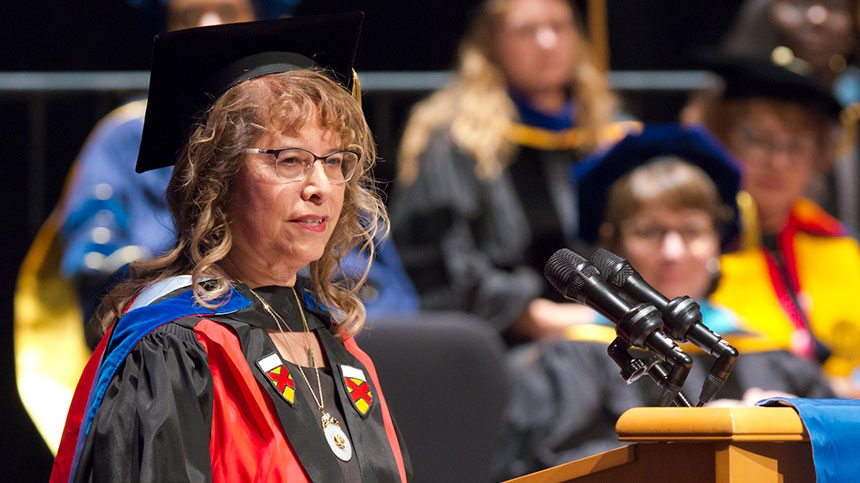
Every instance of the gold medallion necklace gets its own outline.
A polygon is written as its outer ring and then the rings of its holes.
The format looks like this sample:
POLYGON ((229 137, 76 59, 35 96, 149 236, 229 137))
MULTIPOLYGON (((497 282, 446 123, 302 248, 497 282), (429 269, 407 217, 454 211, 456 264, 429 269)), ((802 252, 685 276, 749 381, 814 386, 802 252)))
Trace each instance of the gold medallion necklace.
POLYGON ((322 416, 321 421, 326 440, 332 451, 338 458, 344 461, 350 461, 352 454, 352 449, 350 441, 338 422, 329 412, 325 411, 321 380, 313 347, 310 341, 310 330, 300 301, 294 287, 291 287, 302 321, 306 342, 306 353, 316 375, 319 398, 315 393, 309 380, 287 340, 283 325, 293 334, 293 331, 280 315, 276 312, 272 308, 264 299, 248 286, 249 290, 274 320, 283 338, 283 345, 287 350, 297 367, 307 385, 311 395, 322 416))

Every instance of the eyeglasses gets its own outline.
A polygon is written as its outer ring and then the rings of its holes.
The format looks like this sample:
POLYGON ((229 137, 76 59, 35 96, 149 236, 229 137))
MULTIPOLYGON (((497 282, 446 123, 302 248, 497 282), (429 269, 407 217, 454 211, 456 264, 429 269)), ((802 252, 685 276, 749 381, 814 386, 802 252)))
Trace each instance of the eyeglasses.
POLYGON ((695 254, 711 249, 717 241, 718 236, 716 230, 709 224, 690 223, 677 227, 670 227, 659 224, 626 222, 621 224, 622 237, 633 247, 652 253, 658 253, 669 233, 676 233, 689 251, 695 254))
POLYGON ((246 152, 272 155, 275 160, 275 170, 279 177, 286 181, 303 181, 309 176, 317 160, 321 161, 326 175, 330 182, 336 184, 343 184, 349 181, 354 175, 360 155, 352 151, 344 150, 331 153, 324 156, 318 156, 306 150, 299 148, 266 149, 248 148, 246 152))
POLYGON ((749 162, 757 162, 767 159, 771 159, 776 153, 783 153, 790 162, 792 166, 796 166, 813 162, 818 152, 818 144, 813 136, 801 135, 789 141, 777 141, 772 135, 760 132, 748 127, 742 126, 736 131, 735 140, 743 149, 742 160, 749 162))

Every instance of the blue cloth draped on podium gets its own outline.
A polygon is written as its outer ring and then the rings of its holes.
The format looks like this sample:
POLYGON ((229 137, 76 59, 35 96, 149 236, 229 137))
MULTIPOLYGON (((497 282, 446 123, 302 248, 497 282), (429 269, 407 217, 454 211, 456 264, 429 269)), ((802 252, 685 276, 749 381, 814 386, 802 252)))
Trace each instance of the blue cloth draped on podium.
POLYGON ((812 448, 817 483, 856 481, 860 471, 860 437, 860 400, 844 399, 772 398, 757 402, 758 406, 792 406, 798 413, 809 435, 812 448))

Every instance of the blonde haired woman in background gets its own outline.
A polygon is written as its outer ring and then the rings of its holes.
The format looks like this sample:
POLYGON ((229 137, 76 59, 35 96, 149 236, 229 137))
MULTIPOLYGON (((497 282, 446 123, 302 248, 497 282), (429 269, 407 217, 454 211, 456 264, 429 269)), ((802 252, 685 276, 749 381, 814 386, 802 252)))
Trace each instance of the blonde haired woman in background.
POLYGON ((570 245, 576 238, 577 218, 574 189, 569 180, 569 167, 604 140, 617 138, 626 126, 610 124, 615 106, 603 74, 595 67, 575 12, 566 0, 488 0, 479 9, 460 47, 458 70, 453 80, 443 89, 416 106, 406 128, 399 155, 399 178, 392 205, 392 226, 406 268, 416 284, 425 309, 463 310, 483 316, 500 330, 528 338, 559 334, 567 322, 576 318, 582 308, 556 302, 541 274, 547 258, 558 248, 570 245))

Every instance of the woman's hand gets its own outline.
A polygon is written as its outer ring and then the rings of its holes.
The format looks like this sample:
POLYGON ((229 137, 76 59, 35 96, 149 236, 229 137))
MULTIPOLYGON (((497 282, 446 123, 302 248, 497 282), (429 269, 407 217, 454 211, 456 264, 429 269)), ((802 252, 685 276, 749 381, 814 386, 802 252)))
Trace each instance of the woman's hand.
POLYGON ((560 338, 564 336, 566 330, 569 326, 594 322, 597 313, 587 307, 579 304, 569 303, 558 303, 547 299, 539 298, 529 303, 526 309, 512 326, 514 332, 530 339, 549 338, 560 338))

